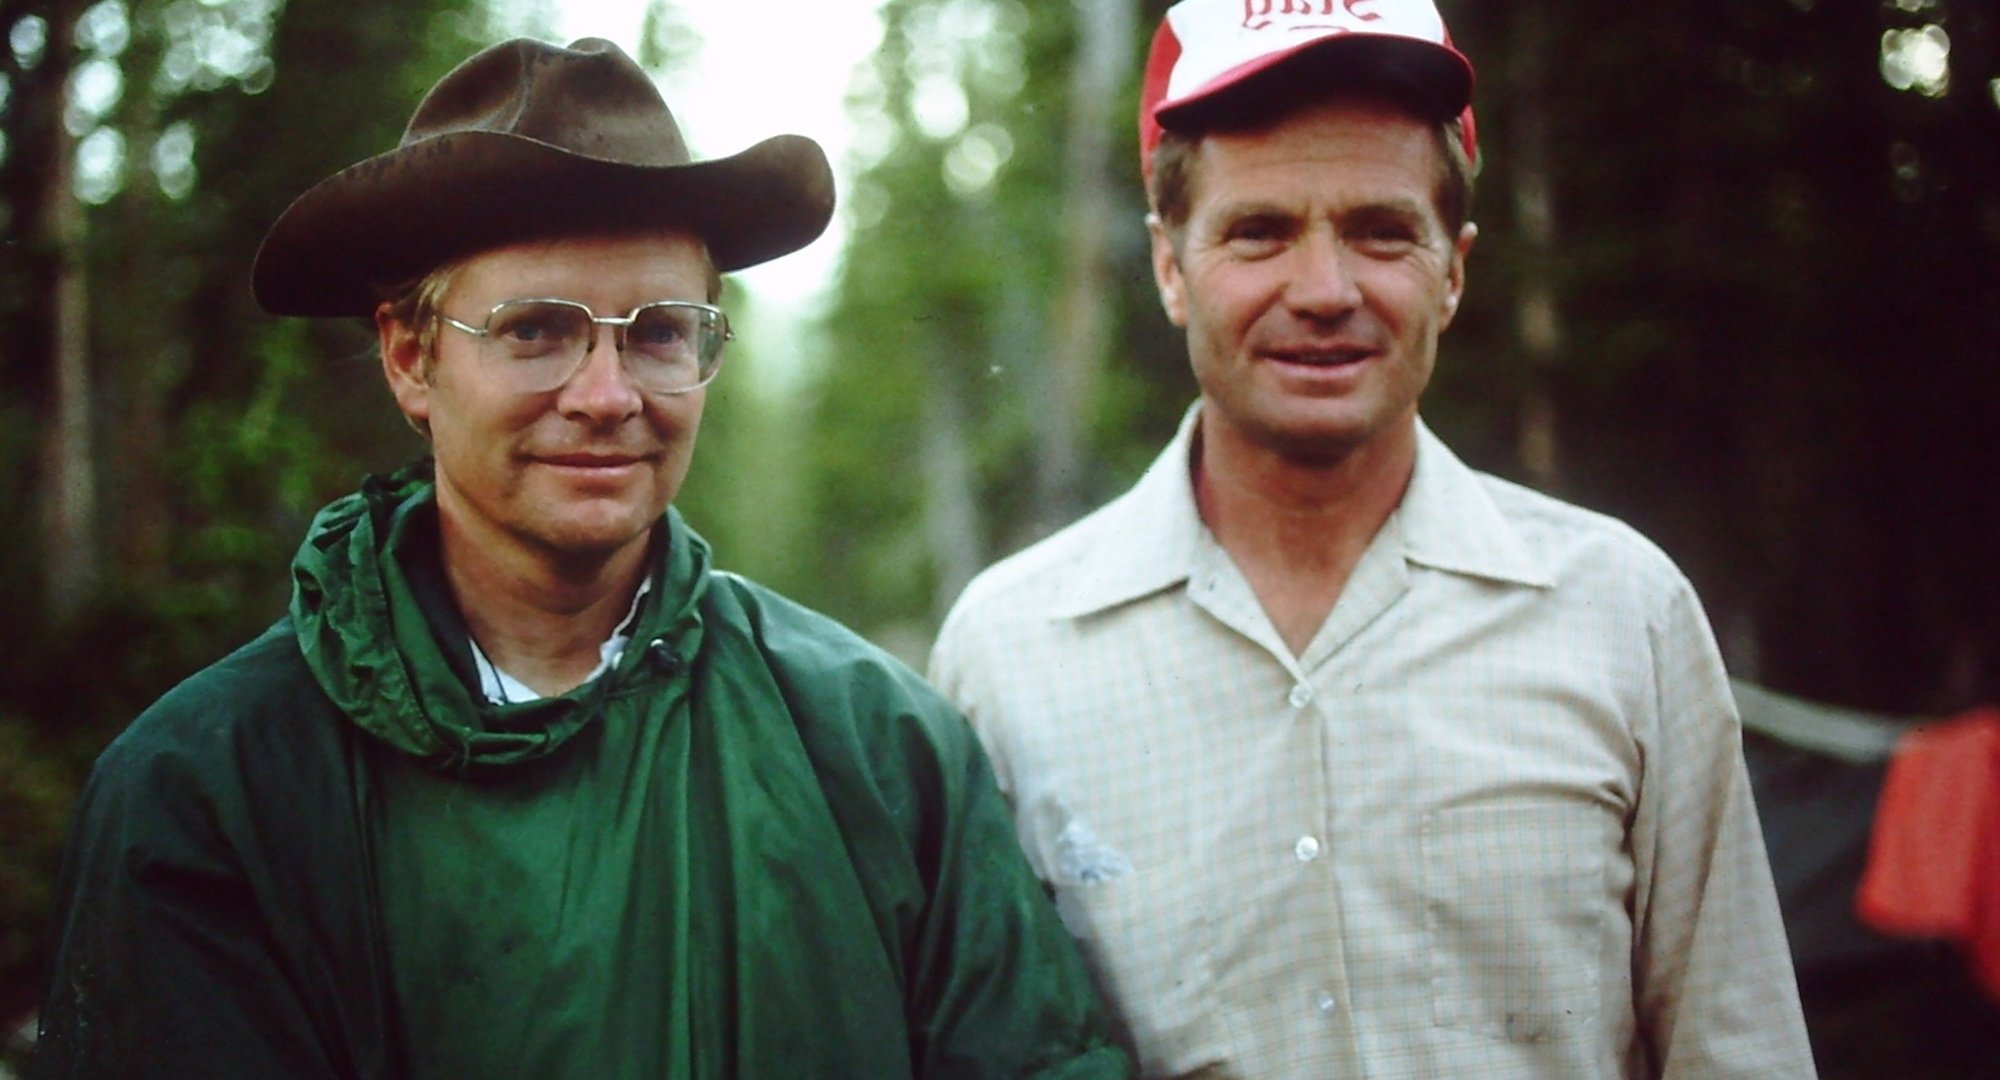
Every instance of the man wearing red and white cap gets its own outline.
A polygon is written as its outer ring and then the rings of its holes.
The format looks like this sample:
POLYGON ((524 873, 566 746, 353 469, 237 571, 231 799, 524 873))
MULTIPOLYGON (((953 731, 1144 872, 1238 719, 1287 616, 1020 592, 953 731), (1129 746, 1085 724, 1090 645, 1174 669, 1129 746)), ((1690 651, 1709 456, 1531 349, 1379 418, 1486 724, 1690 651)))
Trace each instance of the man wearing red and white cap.
POLYGON ((1475 228, 1467 219, 1477 149, 1470 108, 1473 74, 1429 0, 1186 0, 1170 9, 1154 40, 1139 111, 1156 279, 1167 316, 1184 330, 1200 396, 1160 459, 1128 493, 1075 526, 989 570, 969 587, 942 629, 931 672, 979 728, 1014 807, 1020 838, 1122 1019, 1146 1075, 1277 1077, 1806 1077, 1814 1070, 1725 675, 1696 595, 1662 552, 1620 523, 1470 470, 1418 420, 1418 402, 1461 296, 1475 228))

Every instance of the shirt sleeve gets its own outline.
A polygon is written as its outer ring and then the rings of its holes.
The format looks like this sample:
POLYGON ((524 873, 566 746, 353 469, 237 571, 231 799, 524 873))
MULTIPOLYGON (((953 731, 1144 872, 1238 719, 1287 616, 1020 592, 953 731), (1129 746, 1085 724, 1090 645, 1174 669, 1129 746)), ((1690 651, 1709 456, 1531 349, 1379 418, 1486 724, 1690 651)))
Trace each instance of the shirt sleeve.
POLYGON ((333 1077, 345 1074, 324 1048, 293 978, 280 961, 238 854, 226 840, 223 821, 235 810, 205 787, 181 759, 116 743, 93 770, 73 822, 60 884, 54 971, 41 1014, 34 1075, 40 1077, 333 1077))
POLYGON ((1011 777, 1001 749, 989 740, 990 733, 982 728, 981 719, 989 704, 983 691, 975 685, 982 670, 966 655, 967 639, 978 637, 964 630, 967 607, 961 600, 948 614, 933 643, 926 670, 926 678, 965 717, 981 740, 996 782, 1004 798, 1011 798, 1011 777))
POLYGON ((1633 970, 1638 1024, 1657 1076, 1666 1077, 1811 1078, 1815 1073, 1786 937, 1743 758, 1740 722, 1715 643, 1691 586, 1677 576, 1675 589, 1650 627, 1654 663, 1651 712, 1639 732, 1644 753, 1640 800, 1632 831, 1637 876, 1633 970))

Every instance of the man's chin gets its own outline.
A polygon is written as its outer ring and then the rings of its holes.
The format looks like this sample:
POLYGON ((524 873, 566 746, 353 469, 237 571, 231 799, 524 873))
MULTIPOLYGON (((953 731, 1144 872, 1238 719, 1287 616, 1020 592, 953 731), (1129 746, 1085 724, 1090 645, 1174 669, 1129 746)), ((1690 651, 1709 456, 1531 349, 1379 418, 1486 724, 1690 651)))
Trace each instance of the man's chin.
POLYGON ((1346 415, 1316 415, 1276 418, 1260 427, 1256 440, 1284 459, 1300 465, 1335 465, 1376 444, 1390 445, 1397 440, 1401 418, 1346 415))
POLYGON ((552 555, 565 562, 605 561, 636 544, 642 544, 664 512, 650 514, 639 508, 621 508, 620 512, 599 515, 575 514, 542 531, 542 542, 552 555))

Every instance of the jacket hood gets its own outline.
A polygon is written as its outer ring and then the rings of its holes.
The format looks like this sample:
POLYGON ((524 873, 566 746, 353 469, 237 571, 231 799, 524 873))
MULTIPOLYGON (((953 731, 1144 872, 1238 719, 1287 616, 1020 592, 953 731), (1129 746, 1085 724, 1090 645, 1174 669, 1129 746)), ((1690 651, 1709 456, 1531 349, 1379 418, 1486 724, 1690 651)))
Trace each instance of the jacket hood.
POLYGON ((635 616, 630 643, 613 669, 562 696, 499 706, 485 701, 471 675, 469 641, 445 583, 437 553, 435 488, 428 462, 388 474, 368 477, 357 492, 330 503, 316 515, 292 564, 291 618, 306 665, 338 709, 362 731, 440 771, 516 764, 548 755, 598 718, 609 690, 638 676, 657 642, 668 641, 671 655, 685 657, 698 642, 702 624, 697 608, 709 578, 709 548, 670 507, 652 543, 654 584, 635 616))

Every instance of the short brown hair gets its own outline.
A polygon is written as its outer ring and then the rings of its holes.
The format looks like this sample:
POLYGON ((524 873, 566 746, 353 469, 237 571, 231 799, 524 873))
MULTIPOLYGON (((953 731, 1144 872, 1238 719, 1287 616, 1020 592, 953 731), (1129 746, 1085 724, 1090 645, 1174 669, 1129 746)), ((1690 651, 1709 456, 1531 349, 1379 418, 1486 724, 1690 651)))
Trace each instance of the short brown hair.
POLYGON ((438 318, 441 302, 465 264, 466 259, 459 259, 432 270, 421 278, 392 289, 383 290, 389 318, 408 327, 416 334, 423 357, 424 373, 428 374, 435 355, 435 345, 439 330, 438 318))

